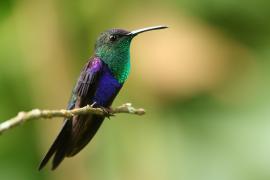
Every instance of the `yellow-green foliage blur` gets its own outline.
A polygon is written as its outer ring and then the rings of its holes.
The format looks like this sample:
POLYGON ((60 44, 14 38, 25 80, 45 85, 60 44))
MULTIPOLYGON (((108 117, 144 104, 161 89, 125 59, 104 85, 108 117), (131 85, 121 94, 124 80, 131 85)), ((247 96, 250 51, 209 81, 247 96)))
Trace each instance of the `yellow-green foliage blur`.
POLYGON ((44 120, 31 122, 11 130, 0 137, 0 180, 35 180, 39 179, 66 180, 238 180, 270 180, 270 22, 270 3, 266 0, 249 1, 239 0, 183 0, 151 1, 139 0, 135 1, 113 0, 0 0, 0 120, 2 121, 16 115, 18 111, 36 108, 46 109, 65 108, 73 86, 83 65, 92 54, 95 41, 100 32, 115 27, 130 30, 150 26, 163 24, 168 25, 169 29, 145 33, 135 38, 131 47, 131 75, 113 105, 116 106, 126 102, 132 102, 134 106, 146 108, 147 112, 146 116, 118 115, 110 120, 106 120, 90 144, 75 157, 64 160, 60 167, 52 173, 47 166, 41 173, 36 169, 61 127, 62 119, 44 120))

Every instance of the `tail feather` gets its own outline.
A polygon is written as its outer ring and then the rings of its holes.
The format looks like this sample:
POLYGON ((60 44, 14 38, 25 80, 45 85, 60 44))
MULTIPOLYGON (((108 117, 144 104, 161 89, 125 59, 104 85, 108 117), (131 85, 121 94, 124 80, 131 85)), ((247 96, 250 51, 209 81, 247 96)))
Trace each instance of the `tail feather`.
POLYGON ((41 170, 48 162, 54 154, 53 165, 52 169, 54 170, 61 162, 64 159, 65 155, 65 150, 68 143, 69 138, 72 126, 72 122, 69 120, 65 120, 61 131, 58 135, 54 142, 50 148, 40 164, 39 168, 37 169, 41 170))
POLYGON ((54 170, 58 167, 65 157, 66 153, 66 151, 65 146, 62 146, 61 148, 56 151, 53 159, 52 166, 52 170, 54 170))

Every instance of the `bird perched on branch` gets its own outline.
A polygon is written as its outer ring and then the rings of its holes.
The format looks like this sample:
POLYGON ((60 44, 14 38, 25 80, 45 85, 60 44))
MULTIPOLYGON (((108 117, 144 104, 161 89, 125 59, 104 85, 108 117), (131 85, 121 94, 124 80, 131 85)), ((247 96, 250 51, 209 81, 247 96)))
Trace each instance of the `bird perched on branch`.
MULTIPOLYGON (((98 38, 95 45, 95 50, 94 54, 85 65, 78 79, 75 87, 72 93, 67 109, 79 108, 92 103, 94 107, 99 107, 109 112, 109 109, 114 99, 122 87, 129 74, 130 68, 130 45, 133 38, 137 35, 143 32, 167 28, 166 26, 155 26, 132 31, 131 32, 121 29, 113 29, 103 32, 98 38)), ((65 120, 61 131, 50 148, 39 166, 40 171, 47 163, 51 157, 53 157, 52 164, 52 170, 58 167, 65 157, 72 157, 82 150, 90 141, 96 133, 103 121, 105 117, 91 114, 85 115, 78 115, 65 120)))

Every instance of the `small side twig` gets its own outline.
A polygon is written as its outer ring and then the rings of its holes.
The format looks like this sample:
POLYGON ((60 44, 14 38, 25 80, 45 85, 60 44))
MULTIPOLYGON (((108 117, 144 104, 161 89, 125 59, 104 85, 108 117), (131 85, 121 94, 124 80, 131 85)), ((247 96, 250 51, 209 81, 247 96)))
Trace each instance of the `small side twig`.
MULTIPOLYGON (((107 112, 106 112, 101 108, 93 108, 92 106, 88 105, 81 108, 78 108, 70 110, 60 109, 62 110, 46 110, 34 109, 30 111, 26 112, 19 112, 18 115, 1 123, 0 124, 0 134, 2 134, 8 130, 21 124, 28 121, 36 119, 48 119, 58 117, 70 118, 76 115, 90 114, 94 114, 104 116, 108 116, 107 112)), ((113 115, 119 113, 125 113, 132 114, 141 115, 145 114, 145 110, 141 108, 137 109, 133 107, 131 103, 127 103, 110 110, 110 115, 113 115)))

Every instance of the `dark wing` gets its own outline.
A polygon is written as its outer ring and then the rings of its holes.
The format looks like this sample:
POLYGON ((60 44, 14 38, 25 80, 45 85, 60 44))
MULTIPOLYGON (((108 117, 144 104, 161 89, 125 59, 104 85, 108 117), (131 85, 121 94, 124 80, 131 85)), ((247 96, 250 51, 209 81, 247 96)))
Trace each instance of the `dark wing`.
POLYGON ((95 83, 96 85, 96 81, 100 74, 102 69, 103 64, 100 58, 95 57, 88 63, 87 63, 82 72, 79 78, 76 86, 73 93, 82 98, 83 98, 87 96, 87 98, 91 98, 92 96, 89 97, 90 94, 88 93, 92 93, 95 92, 96 88, 95 83))
MULTIPOLYGON (((80 107, 85 104, 92 103, 91 100, 95 92, 96 88, 97 79, 98 79, 101 73, 103 64, 100 58, 95 57, 90 59, 83 69, 72 93, 67 109, 72 109, 79 104, 79 108, 80 107)), ((50 158, 54 155, 52 169, 54 169, 59 165, 66 155, 66 152, 68 148, 70 138, 72 131, 72 119, 66 119, 60 132, 39 166, 39 170, 40 170, 46 165, 50 158)))

